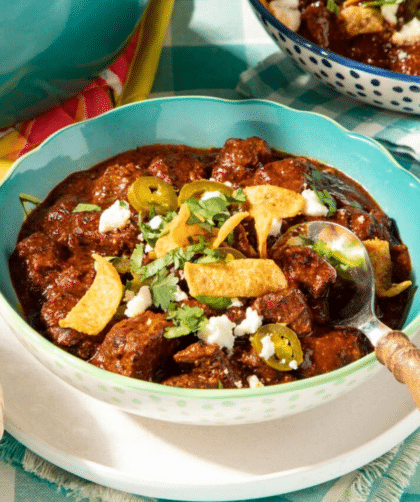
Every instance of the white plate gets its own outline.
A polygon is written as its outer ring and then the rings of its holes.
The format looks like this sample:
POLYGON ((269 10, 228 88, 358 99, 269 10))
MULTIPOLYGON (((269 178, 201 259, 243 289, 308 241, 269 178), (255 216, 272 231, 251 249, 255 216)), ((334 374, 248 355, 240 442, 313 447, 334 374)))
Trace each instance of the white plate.
POLYGON ((6 430, 34 452, 55 464, 77 475, 100 484, 140 495, 181 500, 235 500, 271 496, 304 488, 338 477, 373 460, 403 440, 420 425, 420 414, 416 409, 406 388, 396 382, 386 370, 340 398, 304 413, 280 420, 254 425, 222 426, 218 427, 177 425, 143 418, 118 411, 75 390, 42 367, 17 341, 4 320, 0 316, 0 380, 4 388, 6 411, 6 430))

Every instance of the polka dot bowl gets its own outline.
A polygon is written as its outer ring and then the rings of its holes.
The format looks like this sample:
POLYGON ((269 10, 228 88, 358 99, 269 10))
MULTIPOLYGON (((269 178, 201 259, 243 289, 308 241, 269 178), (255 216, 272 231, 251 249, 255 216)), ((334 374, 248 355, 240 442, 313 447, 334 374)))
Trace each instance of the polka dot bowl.
POLYGON ((282 50, 292 57, 298 66, 303 70, 315 76, 320 82, 342 94, 349 97, 377 107, 407 114, 420 114, 420 77, 401 74, 374 66, 362 63, 340 56, 305 39, 288 28, 272 15, 262 4, 259 0, 249 0, 253 10, 267 32, 282 50))
MULTIPOLYGON (((104 371, 77 358, 54 345, 29 326, 23 318, 8 272, 8 259, 14 247, 24 217, 18 194, 25 193, 43 199, 56 184, 71 172, 87 168, 115 155, 140 145, 158 143, 182 143, 194 146, 222 146, 229 137, 243 138, 259 135, 275 148, 294 154, 308 156, 334 166, 364 185, 388 214, 397 221, 403 241, 414 251, 420 241, 420 228, 415 217, 406 217, 408 210, 412 215, 420 214, 420 182, 404 169, 376 142, 346 130, 333 121, 314 113, 296 111, 275 103, 259 100, 233 101, 199 97, 175 97, 149 100, 121 107, 93 119, 64 128, 52 136, 36 149, 17 161, 0 187, 0 227, 3 233, 0 242, 0 311, 24 347, 52 373, 52 380, 57 377, 90 396, 131 413, 160 420, 182 423, 211 425, 257 423, 301 412, 323 404, 348 392, 357 392, 357 387, 380 370, 381 366, 372 354, 330 373, 286 384, 256 388, 206 390, 175 388, 130 378, 104 371)), ((403 330, 411 337, 420 326, 420 293, 417 289, 403 330)), ((420 271, 420 257, 412 253, 412 263, 416 276, 420 271)))

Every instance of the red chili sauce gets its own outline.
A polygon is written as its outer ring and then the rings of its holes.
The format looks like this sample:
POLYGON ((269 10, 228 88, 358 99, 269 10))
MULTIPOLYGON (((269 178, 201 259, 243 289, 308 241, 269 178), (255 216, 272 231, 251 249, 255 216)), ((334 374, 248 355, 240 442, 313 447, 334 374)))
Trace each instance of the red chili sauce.
MULTIPOLYGON (((335 326, 330 320, 330 314, 340 300, 340 284, 331 280, 331 265, 313 250, 305 247, 285 251, 275 246, 279 238, 289 227, 306 220, 327 219, 348 227, 363 240, 378 238, 389 242, 393 268, 393 281, 397 283, 410 278, 411 268, 407 247, 400 241, 396 226, 362 187, 335 169, 308 158, 291 156, 272 148, 263 140, 254 137, 246 139, 228 139, 222 148, 201 149, 180 145, 159 145, 143 146, 116 156, 87 170, 72 174, 58 185, 29 215, 23 224, 16 247, 10 259, 10 273, 24 312, 30 324, 51 342, 66 351, 101 368, 134 378, 187 388, 237 388, 250 386, 250 376, 255 375, 261 385, 279 384, 329 372, 359 359, 372 351, 372 346, 362 333, 353 327, 335 326), (200 307, 207 318, 224 315, 238 325, 246 316, 248 306, 260 315, 263 323, 283 323, 293 330, 299 339, 304 359, 297 369, 279 371, 266 363, 251 345, 249 335, 237 336, 232 350, 204 342, 193 333, 170 339, 164 336, 166 329, 173 325, 165 312, 153 305, 142 313, 128 318, 120 308, 103 331, 93 336, 68 328, 60 328, 59 323, 92 285, 95 274, 92 252, 108 257, 130 257, 139 242, 139 213, 130 205, 131 216, 125 227, 102 233, 97 228, 103 211, 117 200, 127 201, 127 191, 133 181, 142 176, 156 176, 179 191, 182 186, 195 180, 212 179, 234 188, 270 184, 300 193, 311 185, 319 191, 326 190, 337 204, 332 216, 318 217, 300 215, 282 220, 281 234, 268 237, 267 254, 283 271, 288 281, 288 288, 256 298, 241 298, 241 305, 220 309, 191 298, 181 269, 172 270, 180 288, 187 296, 177 304, 200 307), (73 212, 80 203, 97 205, 101 210, 73 212)), ((376 298, 376 311, 379 318, 393 329, 402 325, 410 294, 408 290, 393 298, 376 298)), ((258 258, 255 228, 252 217, 248 217, 235 228, 230 245, 249 258, 258 258)), ((142 264, 151 262, 146 252, 142 264)), ((125 273, 123 280, 130 280, 130 273, 125 273)), ((142 215, 142 220, 147 221, 149 215, 142 215)))

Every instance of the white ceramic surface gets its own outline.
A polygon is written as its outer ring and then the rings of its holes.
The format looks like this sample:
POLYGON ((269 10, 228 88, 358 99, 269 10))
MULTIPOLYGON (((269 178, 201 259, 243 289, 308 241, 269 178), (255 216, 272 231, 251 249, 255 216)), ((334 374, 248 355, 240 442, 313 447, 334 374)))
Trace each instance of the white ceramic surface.
POLYGON ((6 407, 6 429, 31 450, 57 465, 77 475, 100 484, 140 495, 184 501, 225 501, 272 496, 300 489, 338 477, 373 460, 400 442, 420 426, 420 413, 415 409, 406 387, 396 382, 385 369, 355 389, 335 400, 301 414, 261 424, 219 427, 180 425, 134 416, 84 395, 52 374, 21 346, 1 316, 0 318, 0 379, 3 383, 6 407))

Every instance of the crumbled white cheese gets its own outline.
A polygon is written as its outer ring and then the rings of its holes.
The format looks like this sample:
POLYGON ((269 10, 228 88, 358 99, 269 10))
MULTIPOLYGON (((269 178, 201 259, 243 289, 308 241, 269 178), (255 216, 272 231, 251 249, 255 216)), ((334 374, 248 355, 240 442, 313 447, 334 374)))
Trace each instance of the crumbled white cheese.
POLYGON ((235 336, 242 336, 248 334, 252 334, 256 332, 258 328, 262 325, 263 317, 258 314, 255 310, 250 307, 248 307, 246 311, 246 316, 244 320, 238 325, 235 327, 234 332, 235 336))
POLYGON ((362 223, 364 222, 366 218, 365 219, 365 215, 360 215, 356 220, 357 222, 362 223))
POLYGON ((205 192, 204 192, 201 198, 202 202, 203 201, 213 198, 222 196, 220 191, 207 191, 205 192))
POLYGON ((383 5, 380 7, 382 15, 386 21, 392 25, 396 25, 398 20, 397 17, 398 5, 400 1, 394 4, 387 4, 383 5))
POLYGON ((152 305, 152 299, 150 290, 148 286, 142 286, 137 294, 133 298, 128 301, 124 314, 128 317, 133 317, 143 312, 152 305))
POLYGON ((282 219, 279 219, 273 218, 271 228, 269 233, 268 236, 276 236, 280 233, 282 224, 282 219))
POLYGON ((199 338, 209 344, 218 344, 221 348, 225 347, 229 350, 233 348, 234 342, 233 330, 236 325, 225 315, 210 317, 208 323, 204 329, 200 330, 197 334, 199 338))
POLYGON ((392 36, 391 41, 398 45, 410 45, 414 44, 420 40, 420 20, 415 17, 412 20, 405 24, 399 32, 395 32, 392 36))
POLYGON ((256 375, 252 375, 248 377, 247 376, 247 380, 250 388, 255 388, 262 387, 264 386, 262 382, 260 381, 256 375))
POLYGON ((159 215, 155 215, 148 223, 148 225, 150 228, 155 230, 159 228, 163 221, 163 218, 159 215))
POLYGON ((112 205, 102 212, 99 222, 99 232, 104 233, 115 230, 120 229, 126 226, 129 221, 131 214, 128 204, 124 201, 117 200, 112 205))
POLYGON ((242 382, 243 381, 237 380, 239 381, 235 381, 234 384, 237 388, 241 388, 243 387, 242 382))
POLYGON ((231 298, 231 303, 229 307, 241 307, 243 306, 243 302, 238 298, 234 297, 236 298, 231 298))
POLYGON ((229 187, 231 187, 234 185, 229 181, 225 181, 224 184, 225 185, 229 187))
POLYGON ((176 302, 179 302, 183 300, 187 300, 188 299, 188 295, 177 285, 177 288, 175 292, 174 298, 176 302))
POLYGON ((297 361, 293 359, 289 363, 289 367, 292 369, 296 370, 298 366, 297 361))
POLYGON ((260 350, 259 356, 264 359, 267 360, 275 354, 275 346, 272 340, 270 335, 266 335, 260 340, 262 345, 261 352, 260 350))
POLYGON ((144 251, 146 254, 152 252, 154 248, 149 244, 147 242, 144 248, 144 251))
POLYGON ((401 50, 397 53, 397 56, 398 60, 403 61, 407 60, 408 54, 406 51, 401 50))
POLYGON ((311 189, 305 189, 301 194, 304 198, 306 202, 304 210, 304 214, 310 216, 326 216, 328 213, 328 208, 322 204, 315 192, 311 189))
POLYGON ((290 29, 295 32, 299 29, 301 20, 300 12, 298 8, 299 0, 274 0, 269 3, 269 9, 278 20, 284 24, 290 29))

